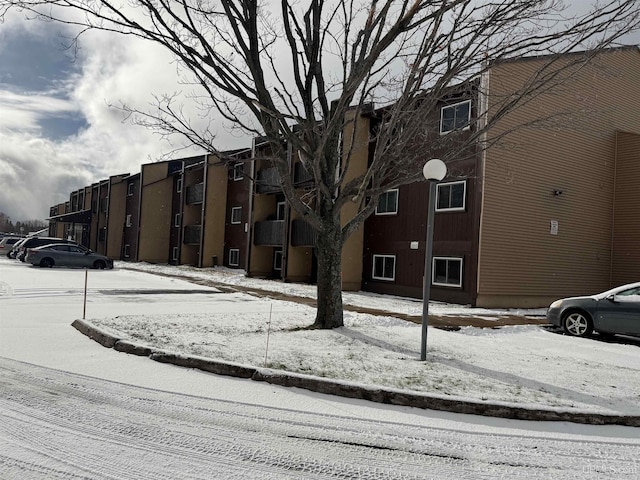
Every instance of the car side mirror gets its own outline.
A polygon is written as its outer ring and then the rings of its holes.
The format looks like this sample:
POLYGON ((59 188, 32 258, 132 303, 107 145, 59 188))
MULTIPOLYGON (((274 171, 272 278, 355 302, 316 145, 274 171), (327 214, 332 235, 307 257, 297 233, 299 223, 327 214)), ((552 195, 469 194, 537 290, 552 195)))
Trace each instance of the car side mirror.
POLYGON ((88 255, 92 253, 92 252, 91 250, 87 250, 86 252, 85 250, 85 255, 88 255))
POLYGON ((617 303, 617 302, 616 298, 614 294, 613 294, 606 296, 606 300, 611 301, 609 302, 617 303))

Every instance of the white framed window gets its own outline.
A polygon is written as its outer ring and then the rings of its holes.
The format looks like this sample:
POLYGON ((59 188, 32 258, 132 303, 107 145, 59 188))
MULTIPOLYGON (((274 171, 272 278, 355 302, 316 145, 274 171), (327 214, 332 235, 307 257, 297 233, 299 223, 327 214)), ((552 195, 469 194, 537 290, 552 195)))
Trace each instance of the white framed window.
POLYGON ((126 217, 126 222, 125 226, 127 227, 131 227, 132 225, 131 219, 132 215, 131 214, 127 214, 126 217))
POLYGON ((176 182, 176 193, 180 193, 182 192, 183 182, 183 178, 181 177, 179 177, 176 182))
POLYGON ((240 253, 239 249, 229 249, 228 258, 229 267, 230 266, 239 266, 239 263, 240 253))
POLYGON ((372 278, 377 280, 394 281, 395 279, 395 267, 396 259, 395 255, 373 255, 373 261, 372 278))
POLYGON ((471 112, 471 100, 467 100, 455 104, 444 106, 441 109, 440 134, 445 134, 455 130, 466 130, 470 128, 471 112))
POLYGON ((242 220, 242 207, 232 207, 231 212, 231 216, 230 223, 233 224, 240 224, 242 220))
POLYGON ((132 182, 129 182, 127 188, 127 196, 133 196, 134 191, 134 187, 136 185, 132 182))
POLYGON ((172 260, 174 261, 178 261, 179 259, 179 248, 177 247, 173 247, 172 250, 172 260))
POLYGON ((283 202, 278 202, 276 206, 276 220, 280 220, 281 221, 285 220, 286 208, 286 202, 282 201, 283 202))
POLYGON ((283 258, 283 254, 282 250, 277 250, 274 252, 274 256, 273 269, 278 271, 282 270, 283 258))
POLYGON ((452 211, 464 211, 466 203, 466 180, 461 181, 442 183, 437 184, 437 193, 435 211, 439 212, 452 211))
POLYGON ((125 244, 124 246, 123 253, 123 257, 125 258, 129 258, 130 256, 130 246, 129 244, 125 244))
POLYGON ((378 204, 375 211, 375 215, 394 215, 398 213, 398 203, 399 189, 393 189, 388 191, 387 191, 381 195, 378 200, 378 204))
POLYGON ((244 164, 242 163, 236 163, 233 167, 233 180, 236 181, 242 180, 244 176, 244 164))
POLYGON ((432 265, 432 284, 434 285, 450 287, 462 287, 462 277, 463 259, 458 257, 434 257, 432 265))
POLYGON ((175 214, 174 221, 174 227, 180 227, 181 223, 181 214, 175 214))

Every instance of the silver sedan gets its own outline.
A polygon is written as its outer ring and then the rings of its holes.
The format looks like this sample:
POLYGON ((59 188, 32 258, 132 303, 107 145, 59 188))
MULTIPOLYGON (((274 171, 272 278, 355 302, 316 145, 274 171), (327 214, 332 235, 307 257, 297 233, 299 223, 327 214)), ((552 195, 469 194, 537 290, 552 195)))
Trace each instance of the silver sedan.
POLYGON ((62 266, 69 267, 94 268, 98 269, 113 268, 113 260, 103 255, 98 254, 82 246, 69 244, 52 244, 28 250, 25 261, 37 266, 44 267, 62 266))
POLYGON ((582 337, 590 336, 593 331, 606 334, 620 334, 636 336, 640 336, 640 282, 620 286, 596 295, 566 298, 555 301, 550 306, 547 312, 547 320, 552 324, 563 328, 567 334, 582 337))

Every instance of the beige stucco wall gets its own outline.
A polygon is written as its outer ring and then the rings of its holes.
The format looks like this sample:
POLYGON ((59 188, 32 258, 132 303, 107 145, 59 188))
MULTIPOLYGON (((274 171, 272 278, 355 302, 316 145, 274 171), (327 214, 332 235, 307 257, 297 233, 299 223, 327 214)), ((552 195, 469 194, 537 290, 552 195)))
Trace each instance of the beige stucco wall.
POLYGON ((224 261, 224 237, 225 233, 226 205, 228 174, 227 166, 211 166, 217 160, 211 155, 208 160, 206 186, 205 209, 206 216, 204 228, 204 237, 202 261, 202 267, 212 267, 212 257, 216 255, 218 265, 222 265, 224 261))
POLYGON ((142 195, 140 213, 140 225, 138 251, 139 255, 138 261, 165 263, 169 260, 169 246, 171 222, 171 213, 172 207, 171 202, 173 187, 173 178, 167 178, 167 162, 153 164, 142 165, 142 195))
MULTIPOLYGON (((566 83, 538 97, 528 105, 507 116, 491 133, 497 134, 539 118, 555 116, 555 120, 544 125, 520 127, 506 139, 508 143, 488 149, 484 162, 484 186, 479 251, 478 306, 546 306, 552 299, 570 295, 596 293, 610 287, 616 150, 616 130, 621 129, 640 134, 640 51, 633 49, 615 51, 601 55, 590 65, 582 65, 566 83), (557 234, 551 234, 551 221, 558 224, 557 234), (563 193, 554 196, 555 189, 563 193)), ((489 103, 513 90, 539 71, 543 59, 503 63, 493 68, 489 80, 489 103)))
MULTIPOLYGON (((352 154, 345 179, 345 183, 365 172, 367 168, 369 140, 369 117, 358 117, 355 122, 348 122, 343 132, 344 146, 343 151, 347 152, 352 148, 352 154), (355 135, 353 133, 355 127, 355 135)), ((356 291, 361 289, 362 281, 364 238, 364 228, 362 224, 347 240, 342 248, 342 289, 348 291, 356 291)), ((343 226, 358 213, 358 206, 354 203, 347 203, 341 210, 341 222, 343 226)))

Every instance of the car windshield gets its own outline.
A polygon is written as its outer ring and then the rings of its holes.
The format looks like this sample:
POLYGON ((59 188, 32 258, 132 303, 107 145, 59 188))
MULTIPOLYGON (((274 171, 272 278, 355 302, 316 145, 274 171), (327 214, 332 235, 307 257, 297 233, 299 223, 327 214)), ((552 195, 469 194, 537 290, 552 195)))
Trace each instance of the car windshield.
MULTIPOLYGON (((637 284, 632 284, 620 286, 611 289, 601 293, 593 296, 598 299, 602 299, 612 295, 627 294, 625 293, 621 293, 632 289, 637 292, 640 288, 640 283, 635 283, 637 284)), ((638 293, 627 293, 635 295, 638 293)))

